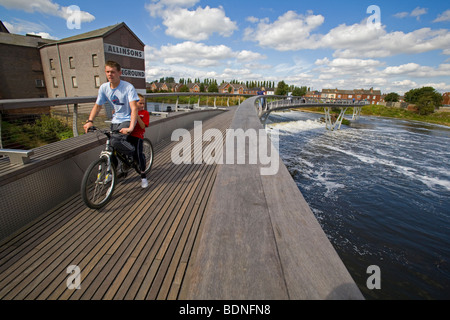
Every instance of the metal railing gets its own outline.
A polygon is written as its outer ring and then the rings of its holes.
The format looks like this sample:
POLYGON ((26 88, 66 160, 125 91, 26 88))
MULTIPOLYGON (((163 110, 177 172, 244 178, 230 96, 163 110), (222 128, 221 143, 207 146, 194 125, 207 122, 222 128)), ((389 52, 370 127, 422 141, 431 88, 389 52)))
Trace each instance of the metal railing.
MULTIPOLYGON (((48 144, 60 140, 51 138, 43 141, 32 142, 22 141, 16 141, 19 135, 24 135, 31 124, 35 124, 36 120, 41 118, 43 114, 50 115, 51 118, 56 118, 62 121, 67 128, 71 136, 75 137, 79 135, 86 120, 98 96, 89 96, 87 97, 49 98, 21 99, 8 99, 0 100, 0 149, 6 148, 13 149, 31 149, 38 145, 48 144), (24 129, 18 128, 22 125, 24 129)), ((217 93, 177 93, 165 93, 145 94, 146 100, 171 99, 171 104, 175 106, 171 111, 191 111, 183 108, 180 100, 183 97, 191 97, 194 101, 191 106, 192 110, 199 108, 216 108, 224 106, 229 106, 235 103, 239 104, 247 98, 254 95, 244 95, 217 93), (207 97, 207 106, 201 107, 201 101, 202 97, 207 97)), ((112 113, 110 107, 105 106, 100 116, 107 120, 111 118, 112 113)), ((36 134, 30 133, 33 137, 26 138, 26 140, 32 139, 37 140, 36 134)), ((43 123, 44 127, 50 125, 43 123)), ((52 128, 46 128, 46 130, 52 130, 52 128)))

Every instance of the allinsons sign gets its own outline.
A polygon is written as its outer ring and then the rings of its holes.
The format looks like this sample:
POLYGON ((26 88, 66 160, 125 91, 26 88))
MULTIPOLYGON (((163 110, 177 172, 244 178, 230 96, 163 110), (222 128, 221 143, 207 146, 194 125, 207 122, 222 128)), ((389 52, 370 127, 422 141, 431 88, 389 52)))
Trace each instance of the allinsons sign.
POLYGON ((104 47, 105 53, 120 55, 139 59, 145 59, 144 51, 118 46, 110 44, 104 43, 104 47))

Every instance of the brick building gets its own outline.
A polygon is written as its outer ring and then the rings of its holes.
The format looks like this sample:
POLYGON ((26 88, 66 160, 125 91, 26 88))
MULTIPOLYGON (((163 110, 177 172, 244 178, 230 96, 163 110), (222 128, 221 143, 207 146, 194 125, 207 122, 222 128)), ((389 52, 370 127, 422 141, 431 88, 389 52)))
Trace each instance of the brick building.
POLYGON ((97 95, 99 86, 107 81, 104 70, 106 61, 113 60, 119 63, 122 67, 122 79, 134 85, 138 92, 146 93, 144 43, 131 31, 125 23, 118 24, 64 39, 41 46, 40 51, 41 61, 45 76, 45 81, 49 97, 62 97, 93 96, 97 95))
POLYGON ((25 36, 21 35, 11 34, 0 20, 0 99, 38 98, 43 98, 47 97, 47 91, 45 85, 45 79, 38 47, 45 44, 54 42, 53 40, 43 39, 39 36, 27 35, 25 36))
POLYGON ((117 61, 122 67, 122 79, 133 84, 139 93, 146 93, 144 43, 130 30, 126 24, 122 23, 56 41, 47 39, 32 35, 23 36, 10 33, 0 20, 0 99, 43 98, 93 96, 97 95, 99 86, 107 81, 104 70, 106 61, 111 60, 117 61))

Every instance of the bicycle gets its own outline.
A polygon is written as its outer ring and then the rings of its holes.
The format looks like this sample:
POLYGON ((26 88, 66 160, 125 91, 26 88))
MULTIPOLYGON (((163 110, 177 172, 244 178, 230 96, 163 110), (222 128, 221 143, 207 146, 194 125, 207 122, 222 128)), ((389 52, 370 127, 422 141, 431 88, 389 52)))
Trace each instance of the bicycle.
MULTIPOLYGON (((140 176, 141 172, 136 161, 130 157, 123 154, 110 145, 111 136, 120 131, 103 130, 91 127, 88 132, 99 132, 106 135, 107 139, 104 150, 100 153, 100 158, 91 163, 88 167, 83 177, 81 187, 81 196, 83 201, 89 208, 96 209, 100 209, 108 203, 112 196, 118 178, 118 174, 116 164, 121 165, 125 176, 132 167, 140 176)), ((145 174, 150 172, 153 162, 153 147, 149 139, 143 138, 143 151, 146 161, 145 174)))

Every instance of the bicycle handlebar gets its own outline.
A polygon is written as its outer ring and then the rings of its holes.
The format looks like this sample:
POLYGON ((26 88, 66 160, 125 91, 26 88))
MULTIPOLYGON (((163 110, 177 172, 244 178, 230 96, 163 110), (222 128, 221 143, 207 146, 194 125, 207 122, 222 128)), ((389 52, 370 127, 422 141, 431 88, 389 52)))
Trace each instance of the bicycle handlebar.
POLYGON ((102 133, 107 135, 108 134, 120 133, 120 131, 118 130, 102 129, 98 129, 97 127, 93 126, 88 128, 88 132, 94 132, 98 131, 102 133))

